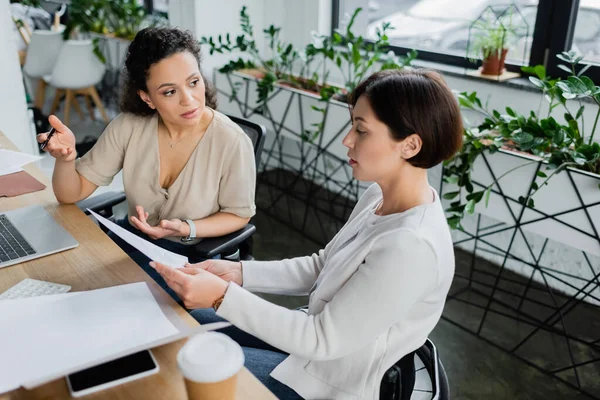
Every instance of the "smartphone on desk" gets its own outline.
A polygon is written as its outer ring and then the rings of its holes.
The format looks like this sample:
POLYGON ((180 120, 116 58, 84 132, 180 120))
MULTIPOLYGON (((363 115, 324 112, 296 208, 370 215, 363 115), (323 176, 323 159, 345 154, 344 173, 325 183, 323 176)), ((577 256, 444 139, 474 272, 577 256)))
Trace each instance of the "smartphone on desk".
POLYGON ((66 377, 71 396, 76 397, 80 397, 157 373, 159 370, 159 366, 150 350, 145 350, 71 374, 66 377))

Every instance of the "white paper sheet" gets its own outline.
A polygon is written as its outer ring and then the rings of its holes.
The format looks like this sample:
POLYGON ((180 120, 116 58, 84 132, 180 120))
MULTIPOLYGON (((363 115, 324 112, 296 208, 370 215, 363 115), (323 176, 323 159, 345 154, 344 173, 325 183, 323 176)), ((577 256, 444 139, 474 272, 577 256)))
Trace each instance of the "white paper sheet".
POLYGON ((44 382, 101 362, 109 357, 121 354, 135 348, 147 348, 153 343, 181 334, 164 315, 145 282, 141 282, 84 292, 0 301, 0 390, 0 394, 31 382, 44 382))
POLYGON ((228 322, 215 322, 184 329, 174 335, 168 336, 163 339, 131 348, 125 351, 104 357, 100 360, 96 360, 68 371, 66 370, 56 374, 41 381, 31 381, 27 382, 22 385, 25 389, 30 390, 50 382, 56 379, 69 374, 114 360, 120 358, 145 350, 155 348, 194 335, 210 331, 219 330, 231 326, 232 324, 228 322))
POLYGON ((0 149, 0 176, 9 174, 21 171, 23 166, 41 159, 41 157, 32 155, 25 153, 13 151, 5 149, 0 149))
POLYGON ((140 251, 150 259, 175 268, 183 268, 188 261, 188 258, 164 249, 149 242, 137 236, 94 212, 89 209, 87 209, 98 221, 128 243, 140 251))

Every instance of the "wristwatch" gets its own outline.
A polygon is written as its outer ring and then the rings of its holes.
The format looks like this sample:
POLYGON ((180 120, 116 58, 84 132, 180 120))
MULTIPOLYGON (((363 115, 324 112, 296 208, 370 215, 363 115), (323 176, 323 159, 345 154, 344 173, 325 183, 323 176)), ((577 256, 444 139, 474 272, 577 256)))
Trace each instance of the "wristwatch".
POLYGON ((185 219, 187 220, 183 220, 189 225, 190 229, 190 232, 188 236, 186 237, 182 237, 181 240, 183 242, 188 242, 194 240, 196 237, 196 229, 195 225, 193 221, 189 219, 185 219))

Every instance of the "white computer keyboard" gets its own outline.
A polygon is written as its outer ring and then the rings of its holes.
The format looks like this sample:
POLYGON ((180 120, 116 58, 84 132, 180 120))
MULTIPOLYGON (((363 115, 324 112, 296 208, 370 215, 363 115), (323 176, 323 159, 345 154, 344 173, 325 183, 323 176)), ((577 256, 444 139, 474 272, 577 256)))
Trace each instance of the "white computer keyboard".
POLYGON ((71 290, 71 286, 49 282, 27 278, 0 294, 0 300, 13 299, 46 295, 65 293, 71 290))

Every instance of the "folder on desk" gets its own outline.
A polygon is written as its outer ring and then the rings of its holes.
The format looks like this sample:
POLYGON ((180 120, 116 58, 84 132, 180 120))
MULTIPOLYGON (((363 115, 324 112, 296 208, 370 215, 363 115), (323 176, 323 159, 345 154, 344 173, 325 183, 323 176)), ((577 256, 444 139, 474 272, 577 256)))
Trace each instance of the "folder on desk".
POLYGON ((0 176, 0 197, 12 197, 42 190, 47 187, 25 171, 20 171, 0 176))

